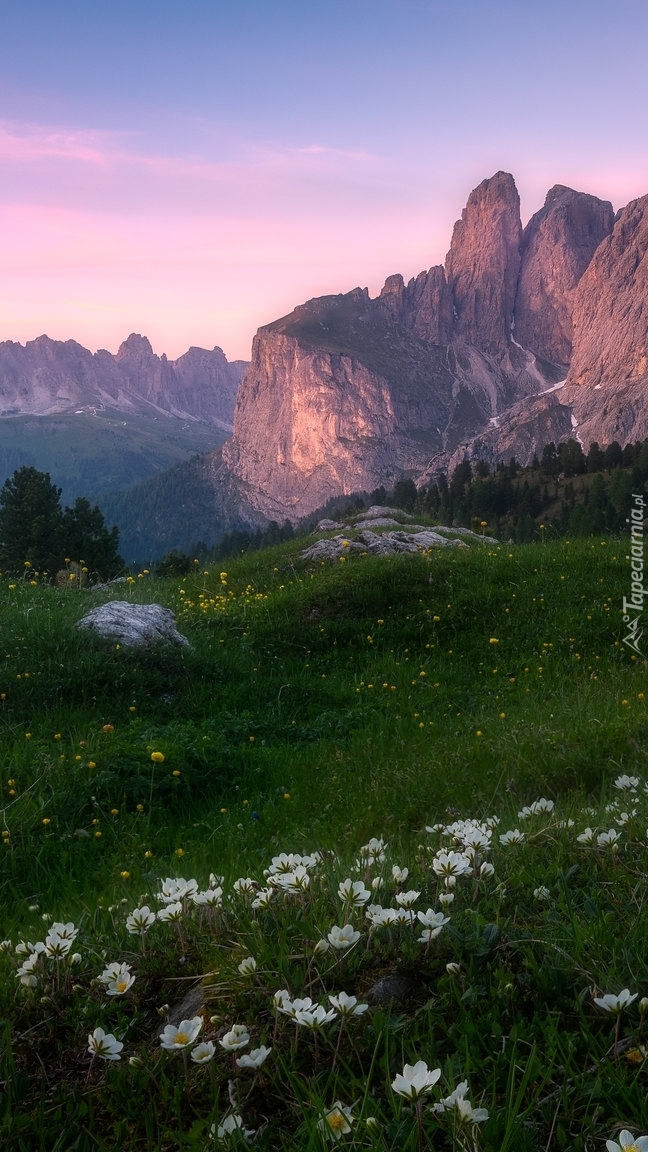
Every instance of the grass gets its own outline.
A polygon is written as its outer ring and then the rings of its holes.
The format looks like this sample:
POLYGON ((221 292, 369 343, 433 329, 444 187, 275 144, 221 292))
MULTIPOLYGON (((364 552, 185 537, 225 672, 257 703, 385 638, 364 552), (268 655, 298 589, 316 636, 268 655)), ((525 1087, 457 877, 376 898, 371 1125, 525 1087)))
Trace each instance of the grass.
POLYGON ((623 542, 608 539, 455 550, 319 565, 300 560, 294 544, 227 562, 227 572, 197 570, 183 581, 139 576, 116 596, 171 606, 192 649, 131 651, 77 633, 73 622, 106 596, 5 580, 2 667, 2 929, 0 1008, 5 1032, 0 1073, 0 1135, 11 1149, 166 1149, 244 1146, 242 1134, 216 1131, 237 1114, 259 1149, 321 1149, 330 1141, 357 1148, 598 1149, 622 1127, 648 1132, 642 998, 648 991, 645 930, 647 800, 641 782, 646 774, 645 664, 623 647, 619 606, 629 583, 623 542), (180 875, 223 890, 214 907, 195 905, 190 891, 179 896, 178 922, 157 921, 141 938, 126 930, 126 916, 139 906, 162 910, 161 881, 180 875), (272 1006, 278 988, 331 1008, 328 997, 344 991, 370 1006, 360 1016, 334 1019, 314 1031, 272 1006), (52 924, 73 922, 79 933, 62 959, 39 956, 33 988, 16 977, 19 941, 43 942, 52 924), (433 868, 441 850, 462 849, 460 817, 491 822, 466 874, 449 889, 433 868), (204 1066, 159 1046, 164 1025, 197 1016, 216 1053, 204 1066), (407 890, 418 892, 412 911, 441 911, 450 919, 429 943, 419 940, 426 923, 401 911, 402 922, 369 927, 366 904, 395 908, 407 890), (284 861, 295 890, 254 908, 274 856, 322 854, 301 873, 284 861), (249 1026, 249 1049, 273 1048, 260 1069, 239 1069, 220 1042, 235 1023, 249 1026), (421 1060, 441 1074, 417 1104, 392 1087, 405 1065, 421 1060), (125 1044, 119 1061, 91 1060, 87 1037, 99 1026, 125 1044), (116 961, 128 963, 136 981, 124 994, 107 995, 101 972, 116 961), (466 1079, 465 1098, 489 1119, 462 1122, 457 1105, 431 1109, 466 1079), (627 988, 638 996, 617 1018, 596 1005, 593 997, 627 988), (323 949, 333 926, 349 923, 361 936, 348 950, 323 949), (343 880, 362 880, 371 896, 355 909, 337 893, 343 880), (375 985, 383 976, 399 984, 397 997, 381 996, 375 985), (542 795, 548 811, 517 816, 542 795), (518 827, 523 841, 502 845, 499 836, 518 827), (639 780, 622 791, 613 782, 625 774, 639 780), (618 843, 597 842, 609 827, 618 831, 618 843), (233 889, 236 878, 251 878, 248 894, 233 889), (250 955, 257 967, 246 976, 238 965, 250 955), (384 847, 362 851, 377 836, 384 847), (577 839, 592 827, 591 844, 577 839))

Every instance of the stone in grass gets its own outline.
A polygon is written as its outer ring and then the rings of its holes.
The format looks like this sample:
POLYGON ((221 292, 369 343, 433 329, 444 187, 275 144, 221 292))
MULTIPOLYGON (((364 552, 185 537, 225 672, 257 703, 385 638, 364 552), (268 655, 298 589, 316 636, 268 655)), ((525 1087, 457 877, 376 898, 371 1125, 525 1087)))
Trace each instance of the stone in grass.
POLYGON ((175 646, 189 646, 189 640, 176 630, 174 613, 158 604, 147 604, 143 605, 120 601, 111 601, 92 610, 77 622, 76 627, 86 629, 95 633, 99 637, 113 641, 127 647, 150 647, 159 643, 169 643, 175 646))
POLYGON ((386 1006, 391 1004, 404 1005, 420 988, 420 982, 411 974, 397 968, 377 980, 366 993, 367 998, 386 1006))

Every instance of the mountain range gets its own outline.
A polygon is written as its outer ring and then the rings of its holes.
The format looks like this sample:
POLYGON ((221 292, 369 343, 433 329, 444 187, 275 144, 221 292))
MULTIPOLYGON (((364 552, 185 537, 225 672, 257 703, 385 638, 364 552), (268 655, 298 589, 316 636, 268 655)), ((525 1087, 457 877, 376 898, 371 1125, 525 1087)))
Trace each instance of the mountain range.
POLYGON ((236 393, 232 436, 193 464, 181 464, 168 480, 155 476, 108 502, 129 524, 131 544, 141 557, 155 552, 143 509, 162 506, 161 521, 203 527, 193 538, 213 542, 228 528, 305 517, 335 496, 393 486, 397 479, 413 478, 420 487, 465 460, 530 463, 548 442, 576 438, 585 446, 644 439, 648 433, 648 195, 615 212, 611 203, 558 184, 549 190, 543 207, 522 227, 519 195, 512 175, 500 171, 475 188, 454 228, 446 261, 405 282, 400 274, 389 276, 377 298, 363 288, 311 300, 256 332, 250 364, 228 364, 221 350, 192 349, 174 363, 155 356, 146 338, 132 334, 114 356, 40 338, 28 345, 0 344, 0 415, 120 412, 206 428, 227 437, 236 393), (188 491, 193 492, 193 519, 187 516, 188 491))

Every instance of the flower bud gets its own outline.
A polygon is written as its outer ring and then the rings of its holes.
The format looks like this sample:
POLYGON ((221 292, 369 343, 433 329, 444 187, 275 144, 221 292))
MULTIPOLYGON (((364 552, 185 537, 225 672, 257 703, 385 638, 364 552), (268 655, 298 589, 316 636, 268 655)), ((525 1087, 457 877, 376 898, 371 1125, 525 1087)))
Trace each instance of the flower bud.
POLYGON ((454 962, 450 962, 446 964, 446 971, 451 975, 459 975, 461 968, 461 964, 454 962))
POLYGON ((648 1011, 648 997, 643 996, 639 1001, 638 1006, 640 1014, 643 1015, 648 1011))

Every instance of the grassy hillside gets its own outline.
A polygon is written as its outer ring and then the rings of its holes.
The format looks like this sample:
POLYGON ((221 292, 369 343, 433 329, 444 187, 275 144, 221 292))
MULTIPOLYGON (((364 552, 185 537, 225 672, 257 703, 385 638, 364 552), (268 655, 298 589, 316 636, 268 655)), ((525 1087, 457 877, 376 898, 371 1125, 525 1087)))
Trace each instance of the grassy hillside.
POLYGON ((50 474, 54 483, 63 489, 62 499, 70 503, 79 495, 95 501, 103 493, 132 485, 198 453, 211 451, 226 442, 227 434, 216 427, 162 416, 132 414, 98 409, 95 414, 61 413, 49 416, 24 416, 0 420, 0 486, 19 466, 28 465, 50 474))
POLYGON ((601 540, 434 550, 430 554, 315 564, 300 560, 295 542, 176 580, 140 576, 116 596, 171 606, 192 649, 131 651, 75 633, 72 623, 106 594, 5 583, 2 679, 3 837, 1 990, 6 1041, 0 1074, 0 1134, 11 1149, 151 1149, 243 1147, 237 1117, 262 1149, 322 1149, 330 1139, 359 1149, 594 1149, 622 1126, 648 1132, 641 996, 648 994, 648 968, 640 920, 646 893, 646 742, 645 663, 623 648, 620 603, 629 586, 624 542, 601 540), (172 920, 131 935, 125 920, 138 906, 165 911, 162 880, 180 876, 196 879, 206 902, 194 904, 191 885, 167 886, 172 920), (197 1018, 205 1046, 165 1051, 158 1041, 165 1025, 197 1018), (30 962, 25 941, 42 941, 54 922, 79 929, 72 948, 60 943, 30 962), (272 997, 279 990, 320 1003, 333 1018, 290 1017, 272 997), (87 1036, 100 1026, 124 1045, 120 1061, 89 1057, 87 1036), (422 1082, 418 1101, 398 1076, 421 1059, 440 1076, 422 1082), (592 998, 628 989, 628 1009, 614 1017, 592 998), (241 1054, 264 1045, 272 1050, 259 1070, 235 1065, 241 1054), (129 964, 123 988, 109 990, 109 963, 129 964), (232 1051, 234 1023, 248 1027, 250 1043, 232 1051), (369 1007, 359 1014, 337 999, 342 990, 369 1007), (286 874, 266 896, 268 866, 286 874), (291 858, 270 865, 280 852, 306 854, 306 863, 291 858), (382 976, 391 978, 393 996, 375 989, 382 976))

